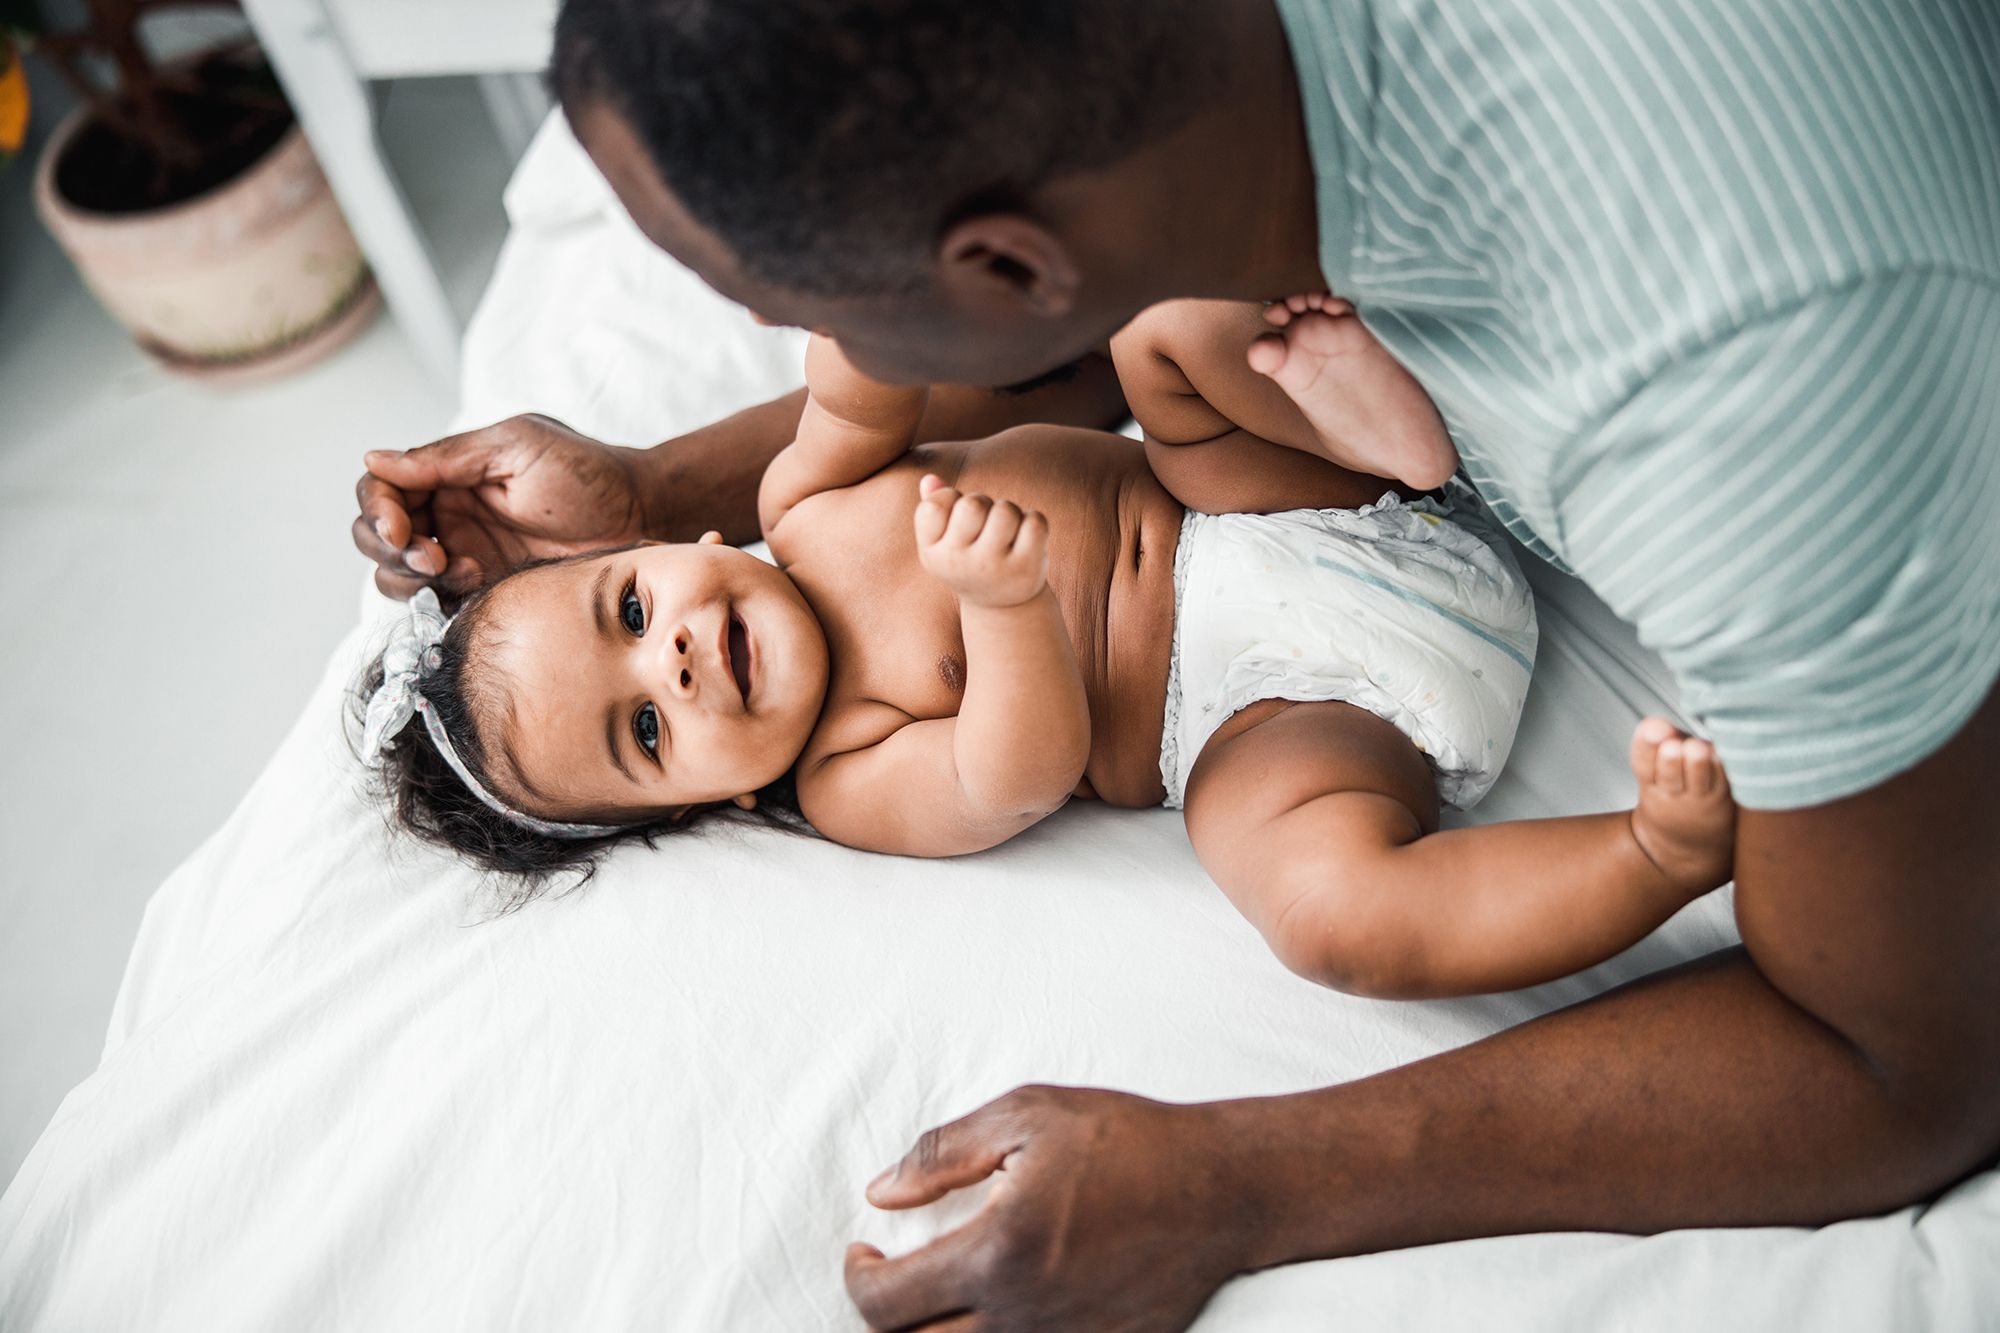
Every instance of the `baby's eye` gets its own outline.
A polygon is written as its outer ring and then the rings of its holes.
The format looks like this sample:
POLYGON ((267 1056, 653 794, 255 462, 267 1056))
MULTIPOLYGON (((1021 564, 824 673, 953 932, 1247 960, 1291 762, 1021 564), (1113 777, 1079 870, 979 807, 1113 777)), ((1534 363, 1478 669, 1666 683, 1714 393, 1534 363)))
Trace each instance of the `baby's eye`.
POLYGON ((645 611, 634 590, 628 585, 620 600, 619 611, 620 620, 626 629, 635 636, 642 636, 645 629, 645 611))
POLYGON ((634 718, 633 728, 635 737, 641 747, 650 755, 657 755, 659 736, 659 720, 657 712, 653 704, 647 703, 640 708, 634 718))

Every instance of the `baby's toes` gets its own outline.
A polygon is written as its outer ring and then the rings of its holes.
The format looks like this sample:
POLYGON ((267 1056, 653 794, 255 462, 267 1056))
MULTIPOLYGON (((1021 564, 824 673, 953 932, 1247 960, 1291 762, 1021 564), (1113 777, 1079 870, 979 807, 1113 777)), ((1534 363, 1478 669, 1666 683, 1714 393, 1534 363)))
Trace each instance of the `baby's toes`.
POLYGON ((1704 796, 1712 795, 1716 789, 1717 766, 1712 747, 1708 743, 1697 738, 1691 738, 1684 743, 1684 765, 1686 776, 1686 789, 1691 795, 1704 796))
POLYGON ((1342 357, 1366 351, 1373 340, 1358 318, 1348 315, 1336 315, 1330 312, 1315 312, 1310 316, 1302 318, 1288 329, 1284 337, 1295 347, 1322 358, 1342 357))
POLYGON ((1656 776, 1656 784, 1663 793, 1675 796, 1684 794, 1687 788, 1685 761, 1685 743, 1679 738, 1664 741, 1659 748, 1656 776))
POLYGON ((1247 353, 1248 363, 1253 370, 1264 375, 1276 375, 1285 365, 1289 357, 1289 344, 1283 335, 1273 333, 1261 335, 1253 341, 1247 353))
POLYGON ((1728 800, 1734 800, 1726 768, 1712 743, 1702 742, 1706 757, 1708 785, 1705 790, 1711 795, 1728 800))
POLYGON ((1630 762, 1635 777, 1641 785, 1650 785, 1655 782, 1659 746, 1665 739, 1677 733, 1672 724, 1660 717, 1647 717, 1636 726, 1630 741, 1630 762))

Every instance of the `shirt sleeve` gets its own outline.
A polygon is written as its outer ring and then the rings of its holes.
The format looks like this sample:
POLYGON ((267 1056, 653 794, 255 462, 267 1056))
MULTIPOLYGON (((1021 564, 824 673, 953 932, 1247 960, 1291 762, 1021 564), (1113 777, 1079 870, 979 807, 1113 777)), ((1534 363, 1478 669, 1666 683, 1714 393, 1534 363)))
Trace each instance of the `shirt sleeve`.
POLYGON ((1820 804, 1870 788, 1924 760, 1963 727, 2000 676, 2000 287, 1973 277, 1928 272, 1885 278, 1819 297, 1733 334, 1664 370, 1569 448, 1555 477, 1562 549, 1571 564, 1677 673, 1689 717, 1717 746, 1742 804, 1778 810, 1820 804))

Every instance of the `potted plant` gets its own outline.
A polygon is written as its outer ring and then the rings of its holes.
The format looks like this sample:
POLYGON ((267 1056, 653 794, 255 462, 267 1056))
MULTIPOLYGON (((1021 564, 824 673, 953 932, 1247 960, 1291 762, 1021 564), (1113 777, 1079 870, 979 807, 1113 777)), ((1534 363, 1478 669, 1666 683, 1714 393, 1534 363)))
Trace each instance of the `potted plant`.
MULTIPOLYGON (((254 41, 243 38, 172 60, 156 59, 143 39, 142 18, 166 8, 236 8, 232 0, 85 0, 85 23, 69 32, 40 27, 27 48, 63 79, 80 105, 54 129, 36 167, 35 194, 38 212, 100 300, 144 349, 175 370, 203 376, 237 378, 275 374, 321 357, 363 328, 380 303, 369 271, 274 75, 254 41)), ((0 0, 16 10, 33 0, 0 0)))
POLYGON ((29 88, 20 49, 28 35, 36 15, 29 7, 29 0, 0 0, 0 167, 6 166, 25 143, 30 105, 29 88))

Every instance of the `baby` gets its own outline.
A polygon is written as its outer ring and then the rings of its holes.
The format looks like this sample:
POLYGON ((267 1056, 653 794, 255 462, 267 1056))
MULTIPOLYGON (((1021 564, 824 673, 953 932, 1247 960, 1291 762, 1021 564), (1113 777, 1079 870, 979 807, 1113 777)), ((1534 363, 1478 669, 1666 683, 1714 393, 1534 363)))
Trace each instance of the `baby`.
POLYGON ((1080 796, 1126 806, 1181 806, 1199 859, 1291 969, 1358 994, 1405 997, 1506 990, 1567 974, 1621 951, 1730 874, 1735 809, 1712 749, 1655 718, 1639 725, 1631 746, 1640 799, 1630 812, 1439 831, 1439 805, 1477 802, 1505 763, 1527 687, 1536 636, 1528 587, 1455 467, 1450 441, 1429 399, 1342 303, 1322 296, 1272 307, 1181 301, 1153 309, 1112 346, 1144 443, 1077 428, 1033 425, 975 441, 911 448, 928 391, 872 383, 822 337, 807 352, 809 401, 796 438, 763 475, 759 515, 775 564, 720 543, 648 544, 528 566, 476 593, 447 625, 428 593, 369 680, 368 753, 382 753, 403 822, 493 868, 532 874, 582 864, 612 840, 667 832, 711 811, 791 809, 827 838, 872 851, 947 857, 1000 844, 1080 796), (1355 464, 1443 491, 1410 501, 1355 464))

